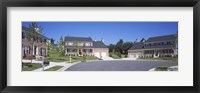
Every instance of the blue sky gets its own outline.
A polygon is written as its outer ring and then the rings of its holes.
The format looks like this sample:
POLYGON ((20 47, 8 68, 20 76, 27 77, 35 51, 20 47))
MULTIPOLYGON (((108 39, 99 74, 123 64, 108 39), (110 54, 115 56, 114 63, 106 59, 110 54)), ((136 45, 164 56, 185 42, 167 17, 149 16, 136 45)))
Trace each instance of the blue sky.
MULTIPOLYGON (((137 38, 139 42, 143 37, 146 39, 148 39, 150 37, 166 35, 172 34, 176 34, 178 30, 178 22, 38 22, 39 25, 43 27, 43 32, 42 34, 50 38, 54 38, 56 44, 59 39, 60 39, 60 36, 63 36, 63 38, 66 36, 85 37, 90 37, 94 40, 101 40, 101 38, 103 38, 106 45, 113 44, 120 40, 118 39, 123 39, 125 43, 125 41, 130 41, 134 42, 137 38)), ((30 23, 31 22, 22 22, 22 25, 26 27, 28 27, 30 23)))

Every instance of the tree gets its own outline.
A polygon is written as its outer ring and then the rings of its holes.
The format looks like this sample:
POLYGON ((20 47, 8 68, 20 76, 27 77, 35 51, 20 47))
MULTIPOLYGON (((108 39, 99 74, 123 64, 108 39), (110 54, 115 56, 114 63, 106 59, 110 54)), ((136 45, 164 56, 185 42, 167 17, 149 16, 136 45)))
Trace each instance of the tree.
MULTIPOLYGON (((37 36, 35 35, 42 34, 42 32, 43 28, 40 26, 37 25, 39 24, 35 22, 31 22, 29 25, 29 30, 24 30, 26 31, 25 34, 26 32, 29 38, 30 44, 31 42, 32 47, 30 47, 31 52, 32 50, 31 55, 31 62, 32 64, 33 50, 34 46, 33 48, 34 44, 34 38, 37 36)), ((37 40, 39 39, 38 37, 37 40)), ((41 38, 41 37, 40 36, 40 38, 41 38)))
POLYGON ((115 47, 115 51, 119 53, 122 53, 123 40, 121 38, 117 43, 115 47))
POLYGON ((55 41, 52 37, 50 40, 51 44, 55 45, 54 44, 54 40, 55 41))
POLYGON ((115 52, 115 45, 114 44, 111 44, 108 46, 109 52, 115 52))
POLYGON ((47 40, 47 51, 48 57, 51 52, 51 50, 52 52, 54 48, 54 44, 52 44, 50 40, 47 40))
POLYGON ((41 34, 43 29, 41 26, 38 26, 38 23, 34 22, 31 22, 31 24, 29 24, 29 28, 33 31, 38 33, 41 34))
POLYGON ((62 37, 61 35, 60 40, 58 43, 58 51, 60 54, 60 56, 64 56, 65 47, 64 46, 64 42, 62 37))
POLYGON ((145 42, 146 41, 143 37, 140 42, 145 42))
POLYGON ((122 47, 123 53, 124 54, 128 54, 128 50, 133 46, 133 43, 131 42, 125 42, 122 47))

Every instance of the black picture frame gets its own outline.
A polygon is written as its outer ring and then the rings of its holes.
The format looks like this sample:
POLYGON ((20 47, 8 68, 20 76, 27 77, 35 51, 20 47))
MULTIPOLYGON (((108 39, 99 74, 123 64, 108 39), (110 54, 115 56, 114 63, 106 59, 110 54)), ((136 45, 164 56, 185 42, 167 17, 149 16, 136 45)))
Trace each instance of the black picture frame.
POLYGON ((200 68, 199 60, 200 58, 198 53, 200 52, 198 46, 199 48, 199 40, 200 32, 199 34, 200 28, 200 0, 3 0, 1 1, 0 2, 0 29, 1 27, 0 34, 0 56, 0 91, 3 93, 34 93, 36 92, 41 93, 45 92, 46 93, 62 93, 66 92, 68 93, 97 92, 110 92, 131 93, 133 92, 138 93, 150 93, 148 92, 157 93, 166 93, 170 92, 171 93, 199 93, 200 85, 199 87, 200 80, 199 75, 199 66, 200 68), (193 7, 193 20, 194 38, 193 36, 194 42, 193 40, 194 45, 193 50, 194 48, 193 72, 194 76, 193 81, 194 79, 194 86, 188 87, 190 86, 169 86, 171 87, 163 86, 145 86, 141 87, 137 86, 129 87, 131 86, 89 86, 85 87, 81 86, 73 87, 74 86, 62 87, 54 86, 50 87, 46 86, 39 87, 39 86, 35 87, 27 86, 7 86, 7 32, 7 7, 70 7, 89 7, 87 6, 93 7, 193 7))

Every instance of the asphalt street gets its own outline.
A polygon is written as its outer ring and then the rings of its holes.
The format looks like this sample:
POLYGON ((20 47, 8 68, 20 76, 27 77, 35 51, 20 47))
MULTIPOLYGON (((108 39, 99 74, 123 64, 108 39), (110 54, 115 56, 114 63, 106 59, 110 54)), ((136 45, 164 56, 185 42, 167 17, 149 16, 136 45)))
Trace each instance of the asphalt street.
POLYGON ((84 62, 78 63, 74 65, 73 65, 64 71, 147 71, 152 68, 163 66, 177 66, 178 64, 178 62, 168 61, 146 61, 130 60, 113 60, 109 61, 100 61, 88 62, 84 62))

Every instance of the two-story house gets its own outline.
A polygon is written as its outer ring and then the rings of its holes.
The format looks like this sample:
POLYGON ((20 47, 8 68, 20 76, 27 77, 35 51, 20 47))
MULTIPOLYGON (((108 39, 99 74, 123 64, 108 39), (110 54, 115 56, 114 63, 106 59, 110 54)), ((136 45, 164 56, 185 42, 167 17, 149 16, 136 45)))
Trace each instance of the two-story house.
POLYGON ((48 43, 50 39, 46 37, 45 36, 35 32, 31 31, 32 30, 26 27, 22 26, 22 51, 21 49, 22 53, 22 59, 30 59, 32 55, 32 58, 35 58, 37 56, 47 56, 47 41, 48 43))
POLYGON ((65 55, 74 55, 79 56, 88 55, 92 55, 97 57, 100 58, 107 56, 108 56, 108 49, 102 40, 100 41, 93 41, 91 37, 76 37, 66 36, 65 39, 65 55))
POLYGON ((138 42, 133 45, 128 51, 128 56, 131 58, 150 57, 154 57, 154 58, 158 57, 162 57, 171 56, 171 57, 179 55, 178 54, 178 38, 177 34, 172 34, 174 35, 169 35, 153 37, 149 38, 146 42, 138 42))

